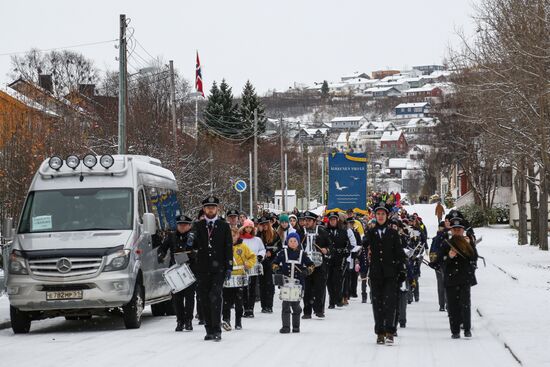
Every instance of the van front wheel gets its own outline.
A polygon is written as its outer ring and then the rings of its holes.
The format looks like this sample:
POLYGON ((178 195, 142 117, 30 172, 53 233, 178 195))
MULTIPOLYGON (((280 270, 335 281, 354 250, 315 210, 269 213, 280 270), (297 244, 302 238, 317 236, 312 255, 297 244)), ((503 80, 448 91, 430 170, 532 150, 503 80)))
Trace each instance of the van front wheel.
POLYGON ((10 317, 12 329, 15 334, 24 334, 29 333, 32 320, 28 312, 21 311, 18 309, 10 305, 10 317))
POLYGON ((134 291, 132 298, 129 303, 123 306, 123 316, 125 327, 128 329, 136 329, 140 327, 141 323, 141 319, 144 308, 144 287, 138 279, 135 286, 134 291))

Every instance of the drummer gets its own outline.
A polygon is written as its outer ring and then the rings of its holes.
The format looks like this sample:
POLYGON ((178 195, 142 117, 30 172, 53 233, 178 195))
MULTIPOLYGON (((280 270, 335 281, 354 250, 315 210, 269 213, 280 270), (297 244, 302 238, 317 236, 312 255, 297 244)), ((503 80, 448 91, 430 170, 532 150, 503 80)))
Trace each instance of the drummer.
MULTIPOLYGON (((288 277, 292 277, 292 263, 295 263, 293 278, 298 280, 303 291, 305 283, 305 276, 310 274, 314 271, 315 267, 312 261, 300 247, 300 235, 294 232, 288 234, 284 249, 278 253, 272 265, 274 272, 282 274, 288 277)), ((291 322, 290 317, 292 310, 292 333, 300 333, 300 315, 302 311, 300 304, 300 300, 295 301, 282 301, 282 318, 283 326, 280 330, 280 333, 290 333, 291 322)))
MULTIPOLYGON (((185 215, 181 215, 176 218, 177 226, 176 232, 170 234, 159 247, 158 252, 158 259, 159 263, 164 262, 169 249, 170 251, 170 267, 176 263, 175 254, 181 254, 186 253, 188 258, 188 262, 193 272, 196 273, 196 253, 192 250, 193 240, 193 236, 191 230, 193 220, 185 215)), ((193 330, 192 322, 193 316, 195 291, 196 285, 194 282, 192 285, 179 292, 173 294, 173 301, 177 319, 177 326, 175 331, 179 332, 184 330, 189 331, 193 330)))
POLYGON ((223 319, 222 326, 225 331, 232 331, 230 320, 231 312, 231 308, 235 308, 235 330, 242 330, 242 325, 241 320, 243 313, 243 287, 241 280, 247 278, 246 270, 253 268, 256 263, 256 256, 243 241, 240 237, 239 230, 235 229, 231 229, 233 242, 233 270, 231 274, 231 278, 224 283, 223 296, 223 319))
POLYGON ((239 230, 240 237, 245 245, 247 245, 257 258, 257 262, 256 264, 249 274, 249 286, 244 288, 244 312, 243 317, 248 318, 254 318, 254 309, 256 298, 256 289, 258 281, 258 275, 263 274, 262 261, 265 256, 266 250, 261 238, 256 236, 256 230, 252 221, 247 218, 243 223, 242 227, 239 230))

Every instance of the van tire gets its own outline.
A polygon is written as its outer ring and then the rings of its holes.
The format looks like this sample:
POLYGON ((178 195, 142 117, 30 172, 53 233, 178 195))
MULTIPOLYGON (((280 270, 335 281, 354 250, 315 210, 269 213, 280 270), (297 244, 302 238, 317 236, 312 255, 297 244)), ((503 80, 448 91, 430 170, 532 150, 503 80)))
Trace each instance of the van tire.
POLYGON ((163 303, 157 303, 151 305, 151 311, 153 316, 156 317, 165 316, 166 314, 166 310, 163 303))
POLYGON ((129 303, 123 306, 123 318, 126 329, 136 329, 141 326, 141 322, 145 301, 144 292, 144 288, 141 282, 138 278, 135 285, 133 294, 132 298, 129 303))
POLYGON ((24 311, 20 311, 20 310, 10 305, 10 317, 12 329, 15 334, 25 334, 29 333, 32 319, 29 313, 24 311))

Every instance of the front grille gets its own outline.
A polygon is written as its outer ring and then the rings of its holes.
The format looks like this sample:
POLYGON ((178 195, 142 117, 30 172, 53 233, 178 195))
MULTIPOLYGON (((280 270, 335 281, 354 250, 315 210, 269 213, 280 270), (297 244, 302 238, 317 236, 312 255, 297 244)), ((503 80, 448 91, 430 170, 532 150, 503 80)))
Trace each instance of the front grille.
POLYGON ((53 257, 55 258, 28 259, 28 265, 30 270, 33 275, 39 277, 48 277, 65 278, 92 275, 98 273, 103 263, 103 257, 88 257, 84 258, 74 257, 53 257), (65 272, 61 272, 58 267, 58 264, 61 259, 67 259, 70 263, 70 269, 65 272))

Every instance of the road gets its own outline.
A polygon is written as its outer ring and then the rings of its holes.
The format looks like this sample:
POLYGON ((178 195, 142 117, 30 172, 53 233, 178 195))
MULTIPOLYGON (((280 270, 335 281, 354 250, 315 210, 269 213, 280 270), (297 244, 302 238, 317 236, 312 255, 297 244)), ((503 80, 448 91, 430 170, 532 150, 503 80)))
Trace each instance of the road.
MULTIPOLYGON (((137 330, 125 330, 121 320, 97 317, 89 321, 67 321, 60 318, 34 322, 29 335, 14 335, 10 329, 0 330, 0 365, 21 367, 30 366, 147 366, 240 366, 317 366, 347 365, 352 366, 371 366, 375 365, 416 367, 443 366, 488 366, 503 367, 520 365, 487 325, 487 317, 473 314, 473 339, 451 340, 446 312, 438 312, 435 275, 431 269, 424 267, 420 283, 420 302, 409 305, 407 328, 398 330, 399 335, 394 346, 380 346, 375 344, 371 303, 363 304, 357 299, 352 299, 349 306, 333 310, 327 310, 325 319, 302 320, 302 333, 282 335, 277 332, 281 326, 280 315, 280 302, 276 301, 275 314, 268 315, 257 312, 256 319, 243 319, 243 330, 224 332, 222 343, 204 342, 204 328, 195 323, 193 332, 174 333, 175 317, 152 317, 147 309, 141 328, 137 330)), ((475 302, 477 295, 493 291, 483 281, 483 273, 479 273, 480 284, 474 288, 472 298, 475 302)))

